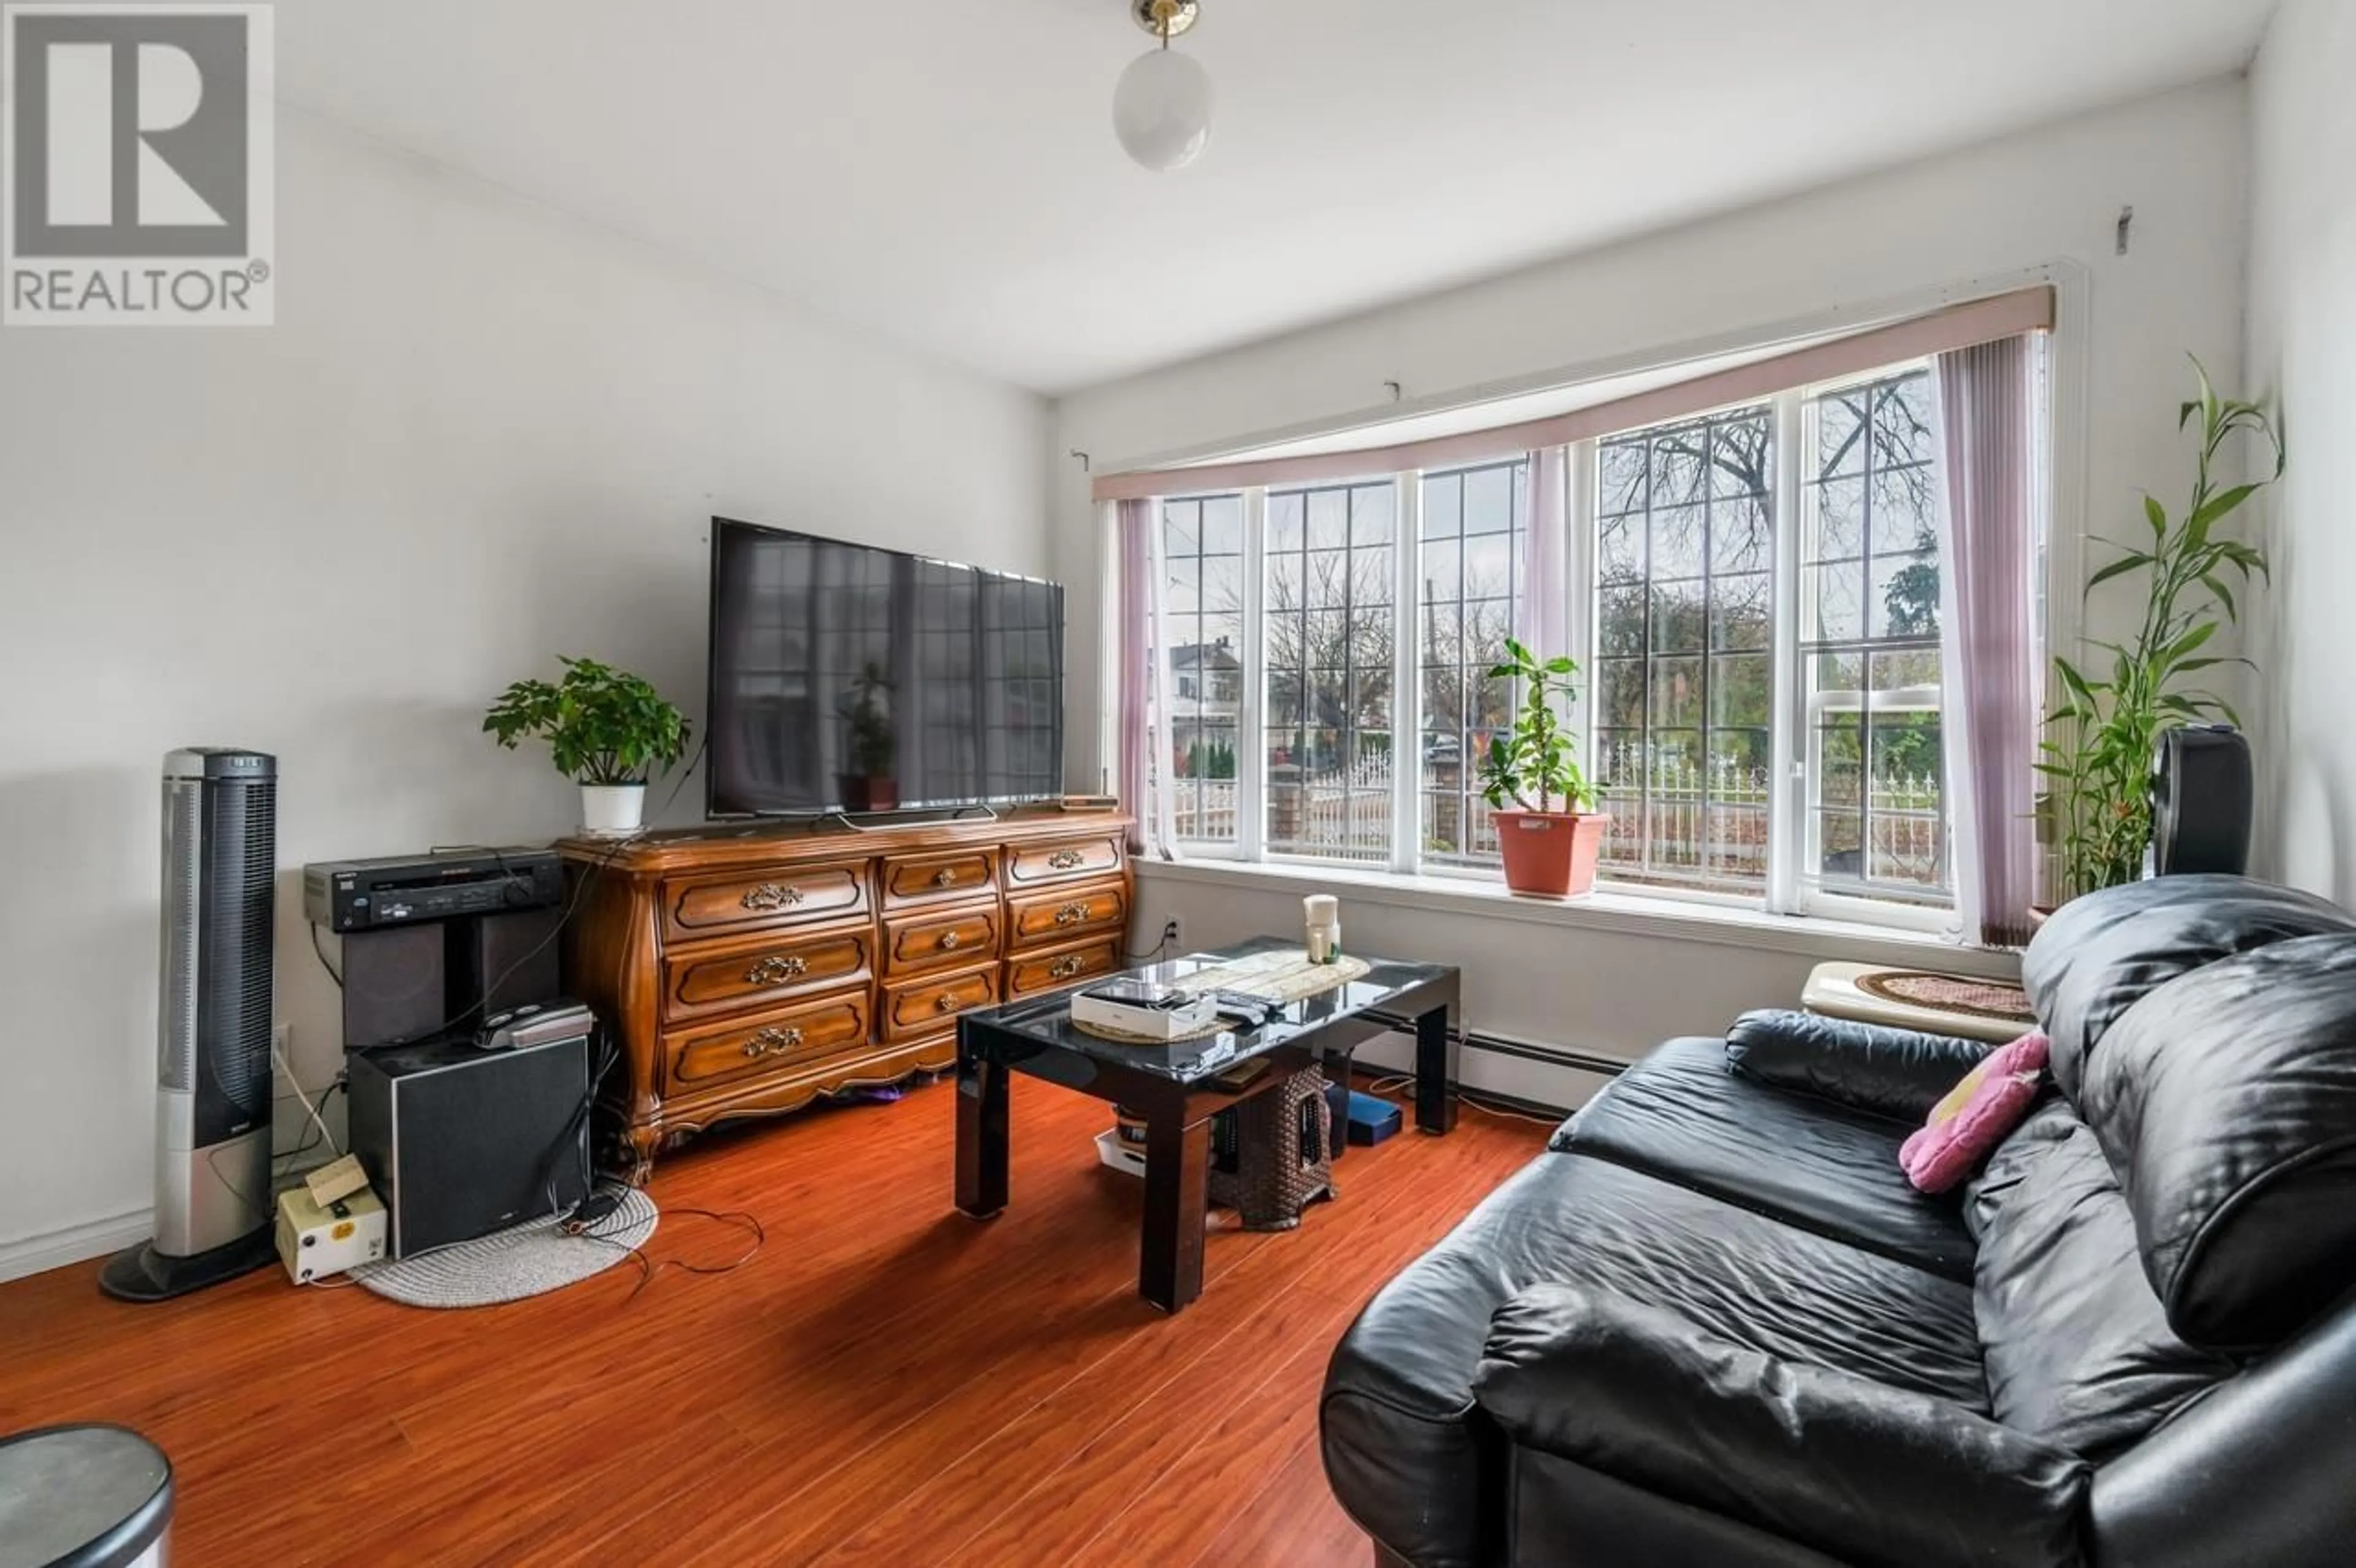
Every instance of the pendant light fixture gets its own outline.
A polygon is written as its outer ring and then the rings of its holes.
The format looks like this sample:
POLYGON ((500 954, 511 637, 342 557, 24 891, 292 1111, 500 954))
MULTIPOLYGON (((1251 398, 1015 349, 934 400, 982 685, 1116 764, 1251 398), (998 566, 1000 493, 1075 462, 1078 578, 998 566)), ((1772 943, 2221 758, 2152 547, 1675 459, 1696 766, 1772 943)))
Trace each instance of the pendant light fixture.
POLYGON ((1137 163, 1157 172, 1173 171, 1193 163, 1205 149, 1210 132, 1212 89, 1207 73, 1196 59, 1171 49, 1171 41, 1189 32, 1198 18, 1198 0, 1126 0, 1137 23, 1159 40, 1157 47, 1131 62, 1119 78, 1113 101, 1114 129, 1123 147, 1137 163))

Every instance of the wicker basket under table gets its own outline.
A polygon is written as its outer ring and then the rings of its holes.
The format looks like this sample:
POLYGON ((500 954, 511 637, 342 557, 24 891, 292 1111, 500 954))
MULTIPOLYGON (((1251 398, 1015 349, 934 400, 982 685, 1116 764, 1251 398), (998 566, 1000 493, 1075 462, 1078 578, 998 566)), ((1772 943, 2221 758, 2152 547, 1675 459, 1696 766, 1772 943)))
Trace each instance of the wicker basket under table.
POLYGON ((1308 1203, 1337 1196, 1331 1171, 1333 1128, 1323 1072, 1312 1065, 1296 1072, 1276 1090, 1253 1096, 1223 1115, 1233 1128, 1213 1162, 1207 1179, 1211 1201, 1236 1209, 1247 1231, 1280 1231, 1296 1228, 1308 1203))

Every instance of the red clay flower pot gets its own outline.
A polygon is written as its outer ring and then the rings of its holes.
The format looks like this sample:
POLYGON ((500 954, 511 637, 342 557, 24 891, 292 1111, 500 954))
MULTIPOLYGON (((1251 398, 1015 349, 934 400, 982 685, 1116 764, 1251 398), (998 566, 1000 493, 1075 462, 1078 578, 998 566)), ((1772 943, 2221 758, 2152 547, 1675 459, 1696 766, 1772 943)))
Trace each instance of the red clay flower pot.
POLYGON ((1515 893, 1560 898, 1580 896, 1592 891, 1600 851, 1612 818, 1606 814, 1537 813, 1502 810, 1494 813, 1507 886, 1515 893))

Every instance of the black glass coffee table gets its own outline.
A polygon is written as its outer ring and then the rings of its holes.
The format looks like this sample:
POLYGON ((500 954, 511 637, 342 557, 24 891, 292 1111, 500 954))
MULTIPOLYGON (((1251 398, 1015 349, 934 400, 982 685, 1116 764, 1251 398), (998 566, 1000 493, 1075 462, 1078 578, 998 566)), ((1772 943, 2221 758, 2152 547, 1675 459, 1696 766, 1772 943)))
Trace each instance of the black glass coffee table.
MULTIPOLYGON (((1127 1107, 1145 1118, 1147 1167, 1140 1273, 1140 1294, 1166 1311, 1177 1312, 1201 1293, 1211 1117, 1253 1095, 1275 1089, 1303 1065, 1345 1064, 1358 1044, 1395 1029, 1416 1035, 1416 1125, 1426 1134, 1445 1134, 1455 1125, 1460 976, 1454 966, 1378 960, 1361 955, 1371 971, 1328 991, 1289 1003, 1268 1023, 1184 1042, 1134 1044, 1097 1038, 1072 1024, 1067 992, 963 1015, 959 1023, 956 1202, 961 1211, 979 1219, 996 1215, 1008 1203, 1009 1080, 1016 1072, 1040 1078, 1127 1107)), ((1129 977, 1168 983, 1254 955, 1300 947, 1299 942, 1270 937, 1132 970, 1129 977)))

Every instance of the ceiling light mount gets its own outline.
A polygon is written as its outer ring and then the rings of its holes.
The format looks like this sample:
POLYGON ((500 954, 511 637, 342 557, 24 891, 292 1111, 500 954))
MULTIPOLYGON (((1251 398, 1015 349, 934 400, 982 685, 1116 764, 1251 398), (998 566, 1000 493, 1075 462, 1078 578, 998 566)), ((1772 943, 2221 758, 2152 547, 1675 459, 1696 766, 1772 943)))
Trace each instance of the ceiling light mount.
POLYGON ((1131 62, 1118 81, 1113 102, 1113 121, 1118 138, 1132 160, 1155 172, 1170 172, 1191 165, 1201 154, 1209 138, 1214 96, 1208 74, 1192 54, 1172 49, 1170 40, 1191 30, 1199 16, 1197 0, 1125 0, 1134 19, 1157 40, 1157 46, 1131 62))
POLYGON ((1165 42, 1183 36, 1194 27, 1199 16, 1198 0, 1131 0, 1131 14, 1138 26, 1150 35, 1165 42))

